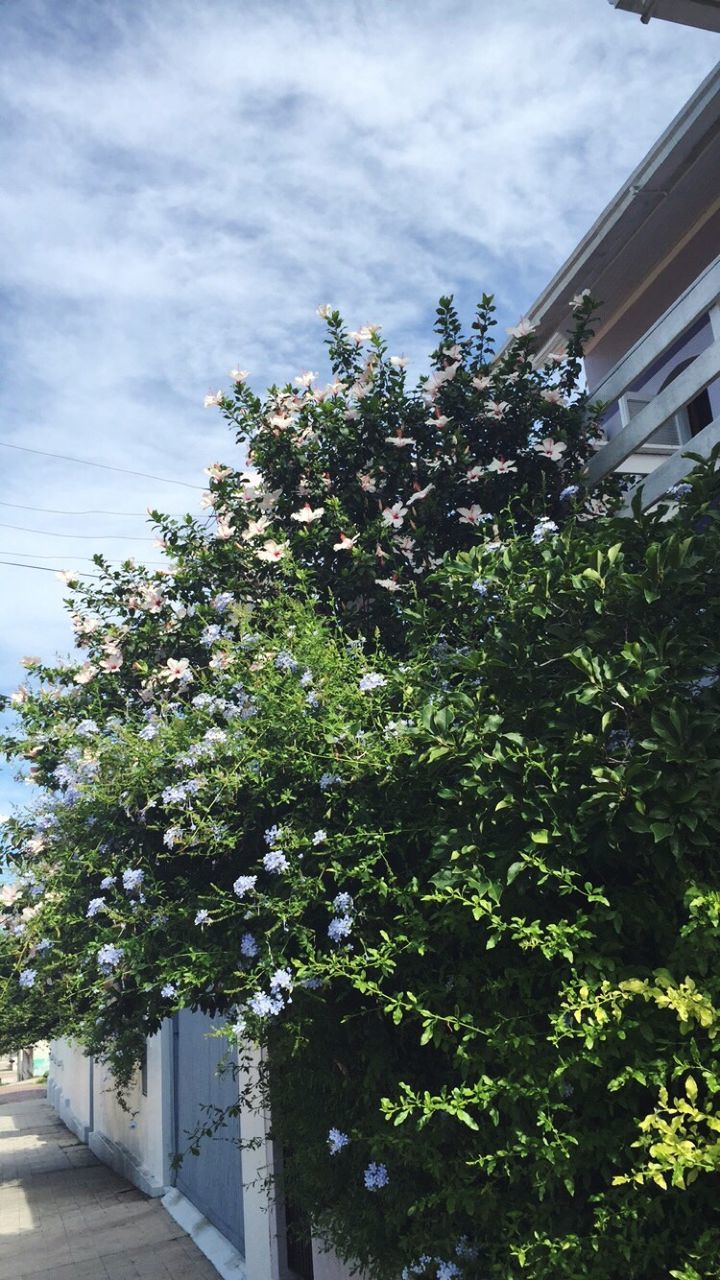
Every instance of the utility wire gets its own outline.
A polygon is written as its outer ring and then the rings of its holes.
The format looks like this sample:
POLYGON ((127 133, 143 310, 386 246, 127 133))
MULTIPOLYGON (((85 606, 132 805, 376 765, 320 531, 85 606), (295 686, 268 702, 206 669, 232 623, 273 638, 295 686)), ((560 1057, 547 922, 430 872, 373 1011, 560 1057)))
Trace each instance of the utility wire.
MULTIPOLYGON (((0 560, 0 564, 5 565, 10 565, 14 567, 21 567, 25 569, 32 569, 50 572, 55 574, 59 571, 53 567, 27 563, 18 562, 10 560, 0 560)), ((86 577, 101 578, 100 574, 82 571, 82 576, 86 577)))
MULTIPOLYGON (((44 513, 76 516, 99 515, 140 518, 147 518, 149 512, 124 512, 101 509, 75 510, 45 508, 38 506, 0 501, 0 506, 23 510, 27 510, 44 513)), ((172 518, 179 518, 187 513, 179 512, 177 513, 162 513, 172 518)))
MULTIPOLYGON (((39 554, 45 559, 56 559, 61 560, 66 563, 71 556, 73 561, 81 560, 94 563, 93 558, 88 556, 81 556, 70 553, 55 554, 53 553, 24 553, 13 549, 6 551, 0 550, 0 555, 13 556, 19 555, 22 559, 29 558, 33 558, 39 554)), ((166 567, 167 562, 146 562, 143 567, 150 568, 154 567, 161 568, 166 567)), ((110 561, 107 563, 114 564, 124 563, 121 561, 110 561)))
POLYGON ((115 535, 104 534, 82 535, 37 529, 0 522, 0 528, 4 528, 36 534, 43 536, 100 541, 98 540, 110 540, 133 541, 154 542, 153 538, 143 536, 115 535))
POLYGON ((107 470, 133 476, 151 479, 165 483, 173 484, 197 490, 203 491, 203 486, 175 479, 171 479, 150 473, 121 468, 91 460, 65 455, 50 452, 25 446, 20 446, 4 441, 0 441, 0 447, 6 448, 73 463, 107 470))

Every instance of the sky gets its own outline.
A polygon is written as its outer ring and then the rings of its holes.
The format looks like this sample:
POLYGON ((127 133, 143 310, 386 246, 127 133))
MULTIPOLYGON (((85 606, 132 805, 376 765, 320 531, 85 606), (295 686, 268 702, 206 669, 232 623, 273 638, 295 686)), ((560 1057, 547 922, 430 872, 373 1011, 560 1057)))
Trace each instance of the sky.
MULTIPOLYGON (((658 20, 646 25, 598 0, 173 0, 0 0, 0 561, 17 560, 28 568, 0 563, 0 693, 17 687, 23 654, 55 655, 72 647, 61 585, 54 573, 31 567, 87 569, 93 552, 160 563, 144 513, 149 505, 176 513, 198 510, 205 464, 239 459, 219 412, 202 408, 206 392, 228 386, 231 367, 248 368, 255 390, 324 365, 319 303, 337 305, 353 328, 373 321, 418 370, 428 350, 437 297, 453 292, 467 321, 482 291, 495 292, 502 326, 516 322, 714 63, 718 47, 711 35, 658 20), (31 448, 166 478, 160 481, 48 458, 31 448)), ((7 770, 0 777, 0 812, 28 795, 7 770)))

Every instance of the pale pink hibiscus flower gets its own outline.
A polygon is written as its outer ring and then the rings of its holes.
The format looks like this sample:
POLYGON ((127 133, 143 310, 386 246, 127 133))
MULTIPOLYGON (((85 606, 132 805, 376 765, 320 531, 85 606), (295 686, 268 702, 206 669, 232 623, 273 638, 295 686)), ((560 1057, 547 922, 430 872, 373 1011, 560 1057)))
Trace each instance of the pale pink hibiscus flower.
POLYGON ((562 454, 567 450, 567 445, 563 442, 557 442, 548 437, 544 439, 534 446, 535 450, 552 461, 557 462, 562 461, 562 454))
POLYGON ((286 553, 287 547, 272 539, 265 541, 263 548, 256 551, 256 557, 262 561, 269 563, 278 563, 286 553))
POLYGON ((390 506, 383 509, 382 516, 383 522, 388 526, 395 528, 401 528, 404 521, 404 518, 407 513, 407 509, 401 502, 397 502, 390 506))

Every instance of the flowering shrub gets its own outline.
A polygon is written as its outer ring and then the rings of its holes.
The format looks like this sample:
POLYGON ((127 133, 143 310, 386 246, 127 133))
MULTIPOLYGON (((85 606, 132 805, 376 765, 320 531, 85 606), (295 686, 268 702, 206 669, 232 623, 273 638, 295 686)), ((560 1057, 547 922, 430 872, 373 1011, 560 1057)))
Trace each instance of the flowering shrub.
POLYGON ((584 409, 548 401, 522 331, 500 365, 483 374, 488 302, 472 343, 464 344, 449 306, 440 308, 442 339, 430 388, 411 397, 376 334, 346 335, 329 315, 335 377, 365 391, 274 393, 263 407, 239 379, 229 413, 240 414, 265 481, 248 497, 235 474, 213 474, 214 525, 163 523, 177 565, 161 582, 128 564, 73 592, 74 625, 88 660, 51 668, 31 659, 8 752, 29 760, 39 800, 7 825, 6 857, 19 879, 2 890, 0 1045, 17 1040, 17 1026, 71 1032, 127 1082, 148 1036, 178 1007, 224 1013, 231 1042, 265 1044, 274 1129, 287 1144, 292 1193, 327 1239, 377 1277, 603 1280, 709 1279, 720 1269, 717 1136, 720 880, 714 851, 718 828, 718 526, 712 466, 697 475, 677 514, 592 521, 581 489, 561 500, 558 485, 577 484, 588 445, 584 409), (469 520, 459 506, 460 475, 441 459, 442 485, 427 477, 442 426, 425 422, 430 407, 464 424, 452 446, 456 461, 471 436, 491 521, 469 520), (479 413, 472 378, 511 379, 500 416, 479 413), (534 441, 539 400, 563 417, 561 430, 534 441), (422 498, 409 505, 398 458, 415 459, 422 498), (395 545, 394 522, 412 515, 413 557, 395 545), (356 477, 371 465, 384 490, 371 504, 356 477), (398 592, 375 581, 378 536, 389 576, 398 592), (509 487, 492 457, 518 466, 509 487), (322 505, 338 522, 321 536, 322 505), (492 422, 504 447, 489 458, 492 422), (419 445, 388 444, 398 428, 419 445), (251 522, 273 520, 245 539, 251 522), (329 472, 326 500, 315 486, 329 472))

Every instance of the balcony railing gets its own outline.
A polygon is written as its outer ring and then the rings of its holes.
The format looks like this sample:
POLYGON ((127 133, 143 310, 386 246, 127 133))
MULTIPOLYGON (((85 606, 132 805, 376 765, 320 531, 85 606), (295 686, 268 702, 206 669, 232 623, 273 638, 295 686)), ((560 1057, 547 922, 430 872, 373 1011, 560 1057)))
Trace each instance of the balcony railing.
MULTIPOLYGON (((643 380, 643 376, 705 316, 709 321, 709 343, 674 380, 645 404, 635 416, 600 449, 589 465, 588 478, 591 486, 616 470, 633 471, 632 456, 649 443, 658 430, 669 423, 720 377, 720 260, 718 256, 625 355, 593 391, 592 398, 611 406, 643 380)), ((640 493, 642 509, 650 507, 688 474, 696 464, 686 455, 690 452, 706 456, 720 440, 720 416, 716 413, 714 419, 684 444, 678 446, 628 492, 624 510, 629 513, 634 496, 640 493)), ((637 471, 647 471, 647 453, 637 471)))

